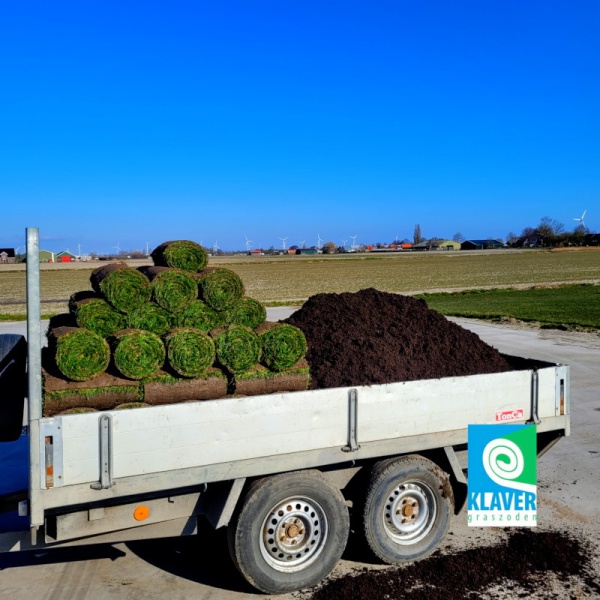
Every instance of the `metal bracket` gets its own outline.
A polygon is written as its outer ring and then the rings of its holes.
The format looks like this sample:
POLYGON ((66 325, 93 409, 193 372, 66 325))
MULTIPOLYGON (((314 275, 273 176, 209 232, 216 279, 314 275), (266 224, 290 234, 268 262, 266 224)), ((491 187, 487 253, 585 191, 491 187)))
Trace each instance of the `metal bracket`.
POLYGON ((539 395, 539 378, 538 373, 536 369, 532 370, 531 391, 531 418, 526 422, 538 424, 541 422, 538 415, 539 395))
POLYGON ((113 486, 112 477, 112 417, 108 414, 102 414, 99 419, 99 458, 100 480, 101 481, 91 484, 91 488, 96 490, 107 489, 113 486))
POLYGON ((356 452, 360 447, 357 440, 358 398, 356 389, 351 389, 348 393, 348 445, 342 448, 342 451, 347 452, 356 452))

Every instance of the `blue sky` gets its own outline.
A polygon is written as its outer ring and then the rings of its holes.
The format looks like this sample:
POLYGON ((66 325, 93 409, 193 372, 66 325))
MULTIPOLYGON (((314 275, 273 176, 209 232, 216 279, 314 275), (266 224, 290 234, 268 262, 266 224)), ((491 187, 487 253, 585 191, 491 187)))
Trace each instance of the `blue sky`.
POLYGON ((597 1, 509 0, 316 1, 310 0, 86 1, 4 2, 0 25, 0 246, 22 246, 25 226, 39 226, 44 248, 110 252, 117 246, 131 250, 173 239, 190 239, 225 249, 244 248, 246 234, 254 248, 294 244, 357 237, 357 243, 390 242, 396 236, 411 239, 418 222, 425 237, 505 237, 550 216, 572 229, 585 208, 588 228, 600 230, 600 5, 597 1))

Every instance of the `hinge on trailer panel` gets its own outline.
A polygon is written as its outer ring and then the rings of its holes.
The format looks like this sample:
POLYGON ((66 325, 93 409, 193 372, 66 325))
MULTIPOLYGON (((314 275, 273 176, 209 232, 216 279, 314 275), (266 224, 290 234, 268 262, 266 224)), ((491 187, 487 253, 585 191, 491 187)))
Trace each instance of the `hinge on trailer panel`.
POLYGON ((358 404, 357 389, 350 389, 348 395, 348 445, 341 449, 345 452, 354 452, 358 450, 359 446, 357 440, 357 410, 358 404))
POLYGON ((539 395, 539 378, 538 373, 536 369, 532 370, 531 391, 531 418, 526 422, 538 424, 541 422, 538 415, 539 395))
POLYGON ((112 477, 112 427, 111 416, 107 414, 102 414, 99 419, 99 460, 100 478, 99 482, 91 484, 91 488, 96 490, 107 489, 113 486, 112 477))

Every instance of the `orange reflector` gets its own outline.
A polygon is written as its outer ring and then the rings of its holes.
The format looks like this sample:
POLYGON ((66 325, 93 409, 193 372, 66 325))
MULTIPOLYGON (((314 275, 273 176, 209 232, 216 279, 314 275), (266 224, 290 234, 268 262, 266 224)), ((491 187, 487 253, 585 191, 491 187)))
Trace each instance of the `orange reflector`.
POLYGON ((141 505, 136 508, 133 513, 134 519, 138 521, 142 521, 146 519, 150 516, 150 510, 147 506, 141 505))

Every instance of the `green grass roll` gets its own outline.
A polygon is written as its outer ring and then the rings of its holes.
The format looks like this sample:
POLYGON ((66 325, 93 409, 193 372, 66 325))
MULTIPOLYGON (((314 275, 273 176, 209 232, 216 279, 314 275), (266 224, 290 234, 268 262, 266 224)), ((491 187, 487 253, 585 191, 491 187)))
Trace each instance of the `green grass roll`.
POLYGON ((224 311, 232 308, 234 304, 242 298, 244 294, 244 286, 242 281, 236 273, 228 269, 215 267, 216 268, 209 267, 197 274, 198 285, 200 297, 207 305, 217 311, 224 311))
POLYGON ((214 310, 201 300, 195 300, 185 310, 178 314, 178 320, 180 326, 196 328, 206 331, 210 331, 225 324, 224 319, 225 315, 214 310))
POLYGON ((151 332, 137 329, 125 329, 115 334, 111 339, 113 347, 113 355, 114 365, 121 374, 131 379, 138 380, 153 375, 164 365, 166 354, 164 344, 159 336, 151 332))
POLYGON ((274 371, 283 371, 292 368, 305 355, 307 348, 306 339, 303 332, 295 326, 284 323, 266 323, 257 328, 257 332, 260 338, 262 346, 262 362, 270 369, 274 371))
POLYGON ((215 359, 215 345, 211 337, 205 332, 199 329, 189 328, 176 328, 165 336, 165 342, 168 364, 179 374, 185 377, 196 377, 206 373, 207 369, 212 366, 215 359))
POLYGON ((171 312, 179 312, 187 308, 193 301, 197 299, 198 293, 196 280, 189 274, 182 270, 165 267, 156 266, 154 267, 144 268, 143 271, 150 281, 153 300, 164 309, 171 312))
POLYGON ((174 315, 157 304, 151 302, 144 305, 135 311, 127 315, 127 324, 129 328, 140 329, 150 331, 160 336, 162 336, 173 328, 175 324, 175 319, 174 315))
POLYGON ((69 302, 69 307, 76 320, 78 326, 91 330, 104 338, 108 337, 126 326, 126 320, 124 314, 116 310, 104 299, 90 292, 79 292, 72 295, 69 302))
POLYGON ((206 267, 208 260, 207 254, 203 247, 195 242, 186 240, 173 241, 165 242, 158 246, 151 254, 153 261, 156 266, 161 266, 177 268, 188 272, 197 273, 206 267))
POLYGON ((261 344, 258 335, 251 329, 247 327, 239 325, 230 325, 210 332, 215 342, 217 361, 232 373, 243 373, 259 362, 261 354, 261 344))
POLYGON ((59 327, 48 331, 49 348, 54 359, 55 364, 59 371, 68 379, 75 381, 85 381, 99 375, 105 371, 110 361, 110 348, 106 341, 99 335, 85 328, 69 327, 59 327))
POLYGON ((123 262, 116 262, 94 269, 89 279, 96 294, 100 294, 117 310, 124 313, 133 312, 151 299, 151 292, 150 283, 145 275, 123 262))
POLYGON ((226 322, 229 324, 243 325, 254 329, 266 321, 266 309, 261 303, 251 298, 245 298, 239 299, 227 312, 226 322))

